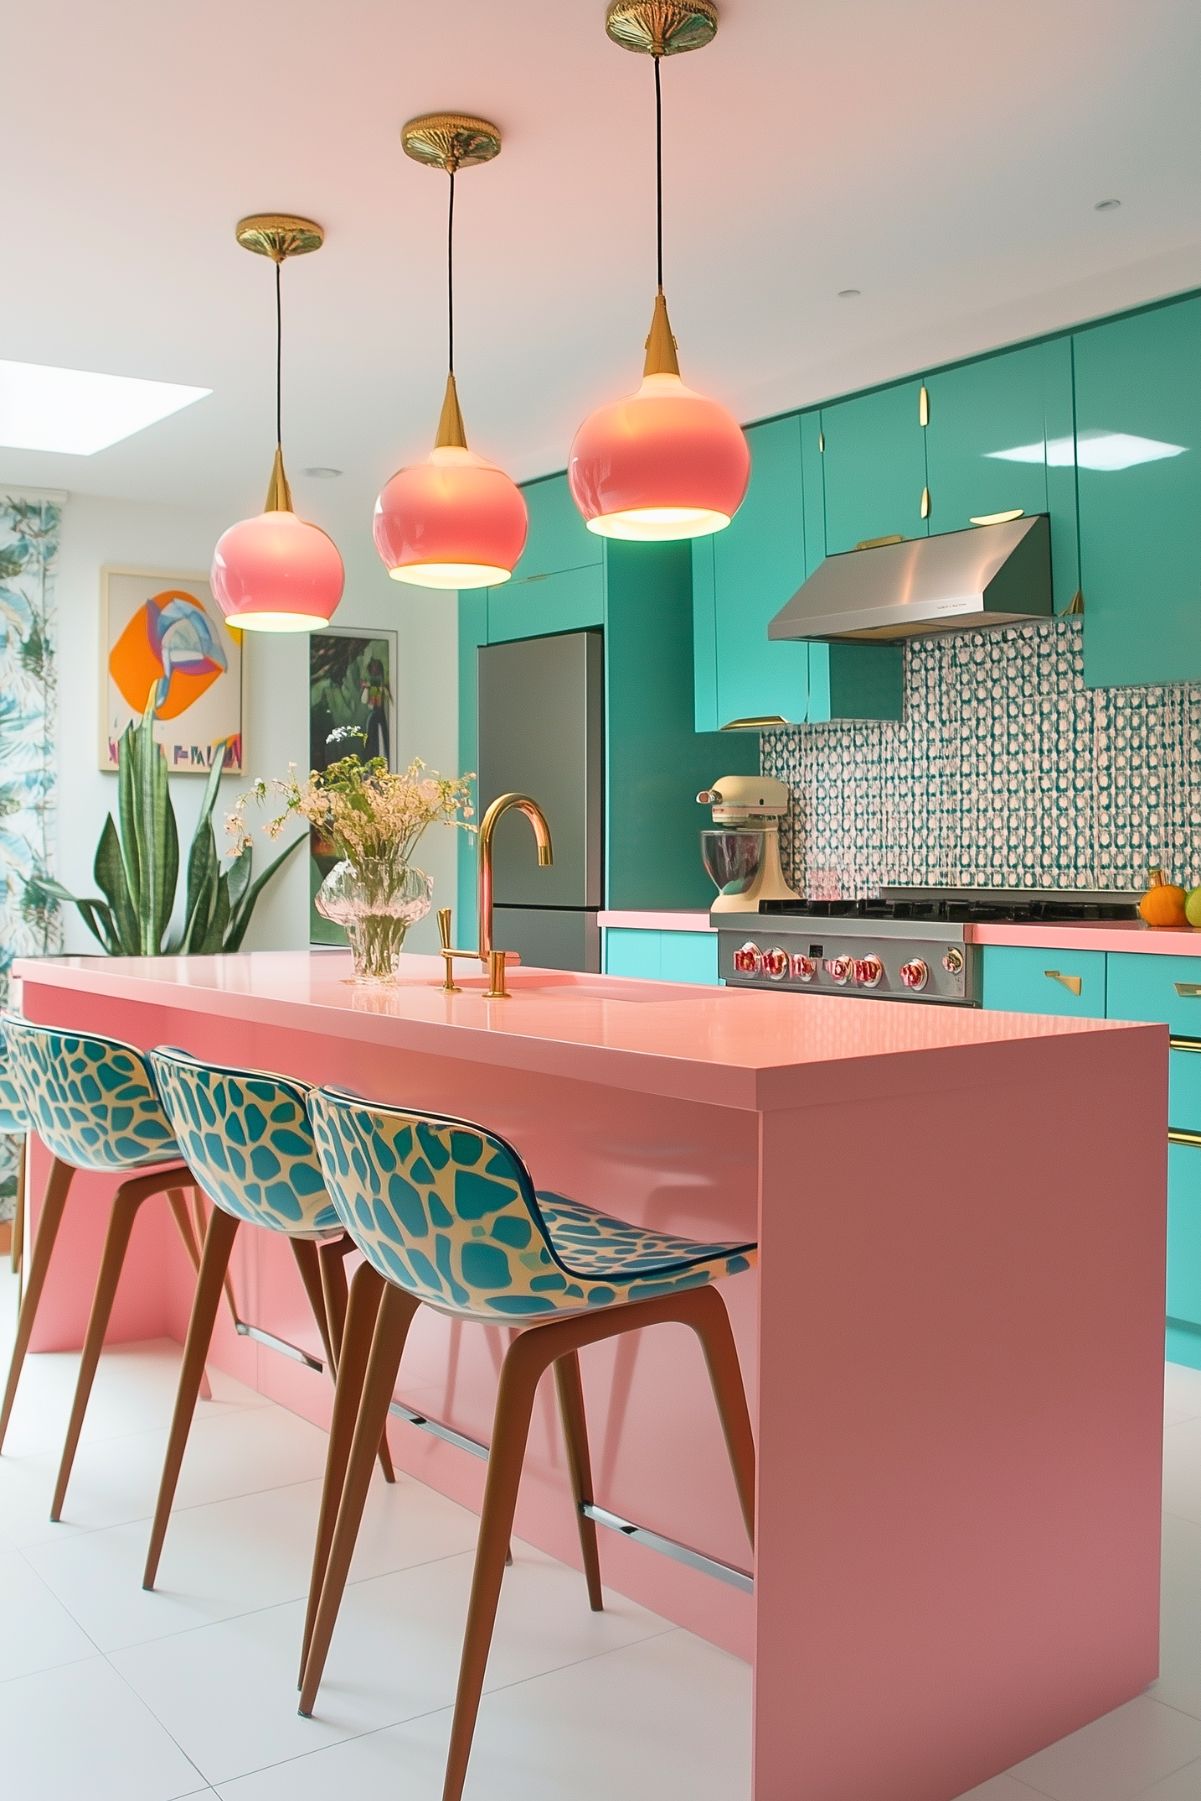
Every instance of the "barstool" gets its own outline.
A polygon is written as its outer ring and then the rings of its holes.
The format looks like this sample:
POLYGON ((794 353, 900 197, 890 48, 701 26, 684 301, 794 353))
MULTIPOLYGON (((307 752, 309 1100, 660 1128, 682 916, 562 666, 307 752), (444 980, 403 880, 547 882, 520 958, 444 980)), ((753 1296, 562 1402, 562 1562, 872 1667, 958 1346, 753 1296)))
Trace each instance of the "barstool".
POLYGON ((553 1366, 568 1434, 570 1468, 591 1605, 601 1606, 595 1524, 583 1509, 593 1501, 578 1351, 585 1345, 669 1320, 691 1326, 702 1343, 747 1530, 753 1540, 755 1452, 743 1381, 727 1312, 713 1282, 752 1266, 757 1250, 753 1243, 700 1243, 622 1221, 564 1196, 537 1192, 520 1154, 497 1134, 463 1120, 375 1105, 337 1090, 317 1089, 308 1105, 326 1186, 347 1231, 384 1284, 338 1512, 302 1673, 300 1711, 311 1714, 347 1578, 370 1476, 371 1454, 388 1407, 409 1322, 419 1303, 458 1317, 521 1328, 506 1352, 500 1375, 479 1536, 442 1801, 460 1801, 468 1764, 537 1386, 544 1371, 553 1366))
POLYGON ((56 1522, 60 1517, 83 1422, 134 1221, 143 1202, 155 1194, 165 1194, 192 1266, 198 1267, 199 1253, 183 1189, 192 1186, 141 1052, 114 1039, 38 1025, 10 1013, 3 1020, 10 1076, 29 1128, 36 1132, 53 1157, 35 1238, 0 1416, 0 1448, 3 1442, 73 1176, 78 1171, 124 1174, 113 1199, 50 1516, 56 1522))
MULTIPOLYGON (((176 1048, 160 1047, 149 1055, 161 1101, 193 1178, 214 1204, 204 1242, 142 1585, 153 1588, 231 1253, 240 1225, 251 1224, 287 1237, 318 1326, 331 1375, 336 1374, 347 1314, 347 1285, 343 1258, 354 1248, 326 1191, 316 1155, 307 1109, 309 1090, 305 1084, 269 1073, 205 1063, 176 1048)), ((394 1480, 383 1424, 375 1448, 386 1481, 394 1480)))
POLYGON ((22 1292, 23 1272, 23 1251, 28 1133, 30 1128, 29 1117, 12 1076, 6 1042, 0 1025, 0 1136, 19 1136, 20 1140, 10 1254, 10 1269, 19 1279, 18 1296, 22 1292))

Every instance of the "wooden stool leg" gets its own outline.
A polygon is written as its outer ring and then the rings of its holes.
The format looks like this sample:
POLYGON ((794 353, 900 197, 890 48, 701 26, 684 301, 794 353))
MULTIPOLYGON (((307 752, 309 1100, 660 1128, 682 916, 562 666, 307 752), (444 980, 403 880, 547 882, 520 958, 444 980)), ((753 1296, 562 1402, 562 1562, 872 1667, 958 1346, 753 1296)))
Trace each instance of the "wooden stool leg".
POLYGON ((369 1263, 362 1263, 350 1284, 349 1305, 341 1340, 334 1408, 331 1423, 298 1677, 298 1688, 303 1680, 345 1480, 384 1283, 369 1263))
POLYGON ((206 1231, 202 1258, 184 1347, 176 1400, 167 1445, 143 1578, 143 1588, 153 1589, 189 1433, 223 1289, 224 1278, 239 1225, 239 1220, 214 1206, 206 1231))
POLYGON ((505 1356, 497 1398, 480 1529, 443 1790, 443 1801, 461 1801, 493 1631, 536 1391, 550 1351, 538 1343, 540 1334, 536 1328, 516 1338, 505 1356))
POLYGON ((293 1257, 305 1288, 311 1310, 317 1325, 327 1365, 331 1372, 336 1372, 336 1356, 329 1329, 323 1293, 317 1242, 307 1239, 291 1238, 289 1242, 293 1257))
POLYGON ((27 1282, 20 1307, 15 1338, 3 1401, 0 1405, 0 1448, 2 1448, 28 1346, 74 1171, 73 1167, 56 1158, 52 1161, 31 1255, 27 1282))
MULTIPOLYGON (((333 1358, 333 1371, 335 1378, 340 1368, 341 1348, 346 1325, 348 1292, 345 1259, 354 1246, 346 1237, 321 1245, 318 1254, 324 1306, 333 1358)), ((394 1483, 395 1475, 387 1439, 387 1427, 385 1422, 377 1454, 380 1469, 386 1482, 394 1483)))
POLYGON ((578 1353, 573 1351, 555 1361, 553 1365, 572 1488, 577 1506, 577 1521, 590 1606, 593 1611, 603 1611, 603 1605, 596 1523, 583 1513, 581 1505, 594 1499, 583 1393, 578 1353))
POLYGON ((386 1419, 408 1330, 419 1303, 403 1290, 386 1284, 379 1309, 344 1485, 301 1685, 300 1714, 311 1715, 348 1575, 380 1437, 386 1419))
POLYGON ((10 1249, 10 1266, 12 1273, 20 1275, 22 1270, 25 1215, 25 1196, 28 1136, 23 1134, 19 1145, 15 1200, 10 1249))
MULTIPOLYGON (((178 1233, 195 1273, 199 1276, 201 1257, 200 1247, 203 1242, 204 1234, 203 1229, 198 1240, 193 1231, 192 1216, 188 1209, 186 1197, 181 1189, 168 1190, 167 1198, 178 1233)), ((206 1371, 202 1371, 200 1398, 207 1400, 212 1399, 212 1390, 206 1371)))
POLYGON ((72 1467, 129 1240, 138 1211, 150 1192, 142 1182, 124 1183, 118 1190, 113 1203, 82 1351, 74 1398, 52 1501, 50 1519, 57 1522, 60 1518, 72 1467))
POLYGON ((738 1352, 724 1302, 715 1288, 699 1288, 690 1292, 687 1321, 701 1341, 750 1543, 755 1543, 756 1451, 738 1352))
MULTIPOLYGON (((193 1208, 198 1242, 203 1243, 206 1236, 210 1209, 206 1213, 205 1200, 200 1186, 194 1186, 193 1191, 193 1208)), ((231 1279, 228 1270, 224 1280, 224 1291, 229 1313, 235 1328, 241 1323, 231 1279)))

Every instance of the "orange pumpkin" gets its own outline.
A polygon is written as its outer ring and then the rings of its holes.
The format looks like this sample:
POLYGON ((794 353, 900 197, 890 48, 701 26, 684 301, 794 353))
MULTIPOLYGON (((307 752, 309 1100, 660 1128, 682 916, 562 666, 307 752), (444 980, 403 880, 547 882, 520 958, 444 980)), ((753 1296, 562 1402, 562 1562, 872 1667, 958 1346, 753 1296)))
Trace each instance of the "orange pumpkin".
POLYGON ((1149 870, 1149 885, 1139 904, 1139 911, 1146 924, 1155 927, 1181 927, 1187 924, 1185 889, 1166 881, 1162 868, 1155 866, 1149 870))

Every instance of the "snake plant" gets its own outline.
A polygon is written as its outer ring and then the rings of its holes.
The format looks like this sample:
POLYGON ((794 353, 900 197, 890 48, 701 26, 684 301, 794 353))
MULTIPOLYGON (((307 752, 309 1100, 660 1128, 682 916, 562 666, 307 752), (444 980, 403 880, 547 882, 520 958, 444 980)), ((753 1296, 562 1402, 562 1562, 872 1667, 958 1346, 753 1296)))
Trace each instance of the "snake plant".
POLYGON ((36 877, 30 885, 46 897, 74 905, 90 931, 108 955, 200 954, 239 950, 258 899, 270 879, 305 840, 299 837, 252 880, 253 853, 248 844, 222 868, 212 822, 226 752, 222 746, 210 772, 188 855, 182 925, 170 935, 179 878, 179 833, 169 789, 166 757, 153 736, 153 697, 140 721, 129 725, 121 737, 118 773, 118 818, 107 815, 96 852, 93 875, 102 895, 78 898, 54 880, 36 877))

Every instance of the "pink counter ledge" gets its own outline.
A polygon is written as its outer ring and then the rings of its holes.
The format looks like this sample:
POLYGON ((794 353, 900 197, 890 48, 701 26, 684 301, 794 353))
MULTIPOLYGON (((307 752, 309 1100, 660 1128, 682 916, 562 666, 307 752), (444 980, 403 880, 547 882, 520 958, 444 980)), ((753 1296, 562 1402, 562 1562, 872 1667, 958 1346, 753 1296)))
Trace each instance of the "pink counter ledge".
MULTIPOLYGON (((402 985, 376 993, 347 983, 348 960, 324 953, 157 961, 66 959, 17 965, 30 1017, 347 1085, 378 1099, 476 1116, 514 1140, 539 1182, 674 1232, 760 1240, 760 1271, 725 1284, 755 1413, 761 1473, 753 1596, 611 1534, 601 1535, 605 1578, 613 1587, 755 1663, 754 1801, 947 1801, 1138 1693, 1157 1675, 1167 1052, 1167 1028, 1032 1017, 517 971, 509 1001, 440 991, 440 960, 408 958, 402 985)), ((662 1329, 583 1354, 598 1503, 733 1566, 750 1563, 698 1353, 688 1334, 662 1329)), ((467 1331, 423 1310, 401 1371, 401 1399, 486 1440, 504 1328, 467 1331)), ((192 1275, 165 1223, 148 1219, 121 1297, 118 1336, 183 1335, 192 1275)), ((234 1275, 241 1314, 283 1339, 319 1351, 285 1245, 247 1231, 234 1275)), ((548 1396, 524 1484, 518 1531, 557 1556, 576 1562, 574 1522, 548 1396)), ((74 1203, 74 1257, 61 1259, 47 1294, 40 1348, 79 1343, 98 1251, 97 1211, 74 1203)), ((236 1334, 223 1318, 216 1361, 286 1404, 324 1423, 330 1399, 326 1380, 236 1334)), ((392 1443, 399 1466, 478 1509, 483 1466, 458 1449, 397 1424, 392 1443)))
POLYGON ((597 921, 602 928, 659 931, 701 932, 710 933, 716 931, 708 911, 600 911, 597 921))
POLYGON ((1201 931, 1188 927, 1149 927, 1140 919, 1106 921, 1003 923, 970 924, 965 929, 965 941, 983 945, 1006 945, 1078 951, 1091 950, 1112 953, 1139 953, 1201 956, 1201 931))

